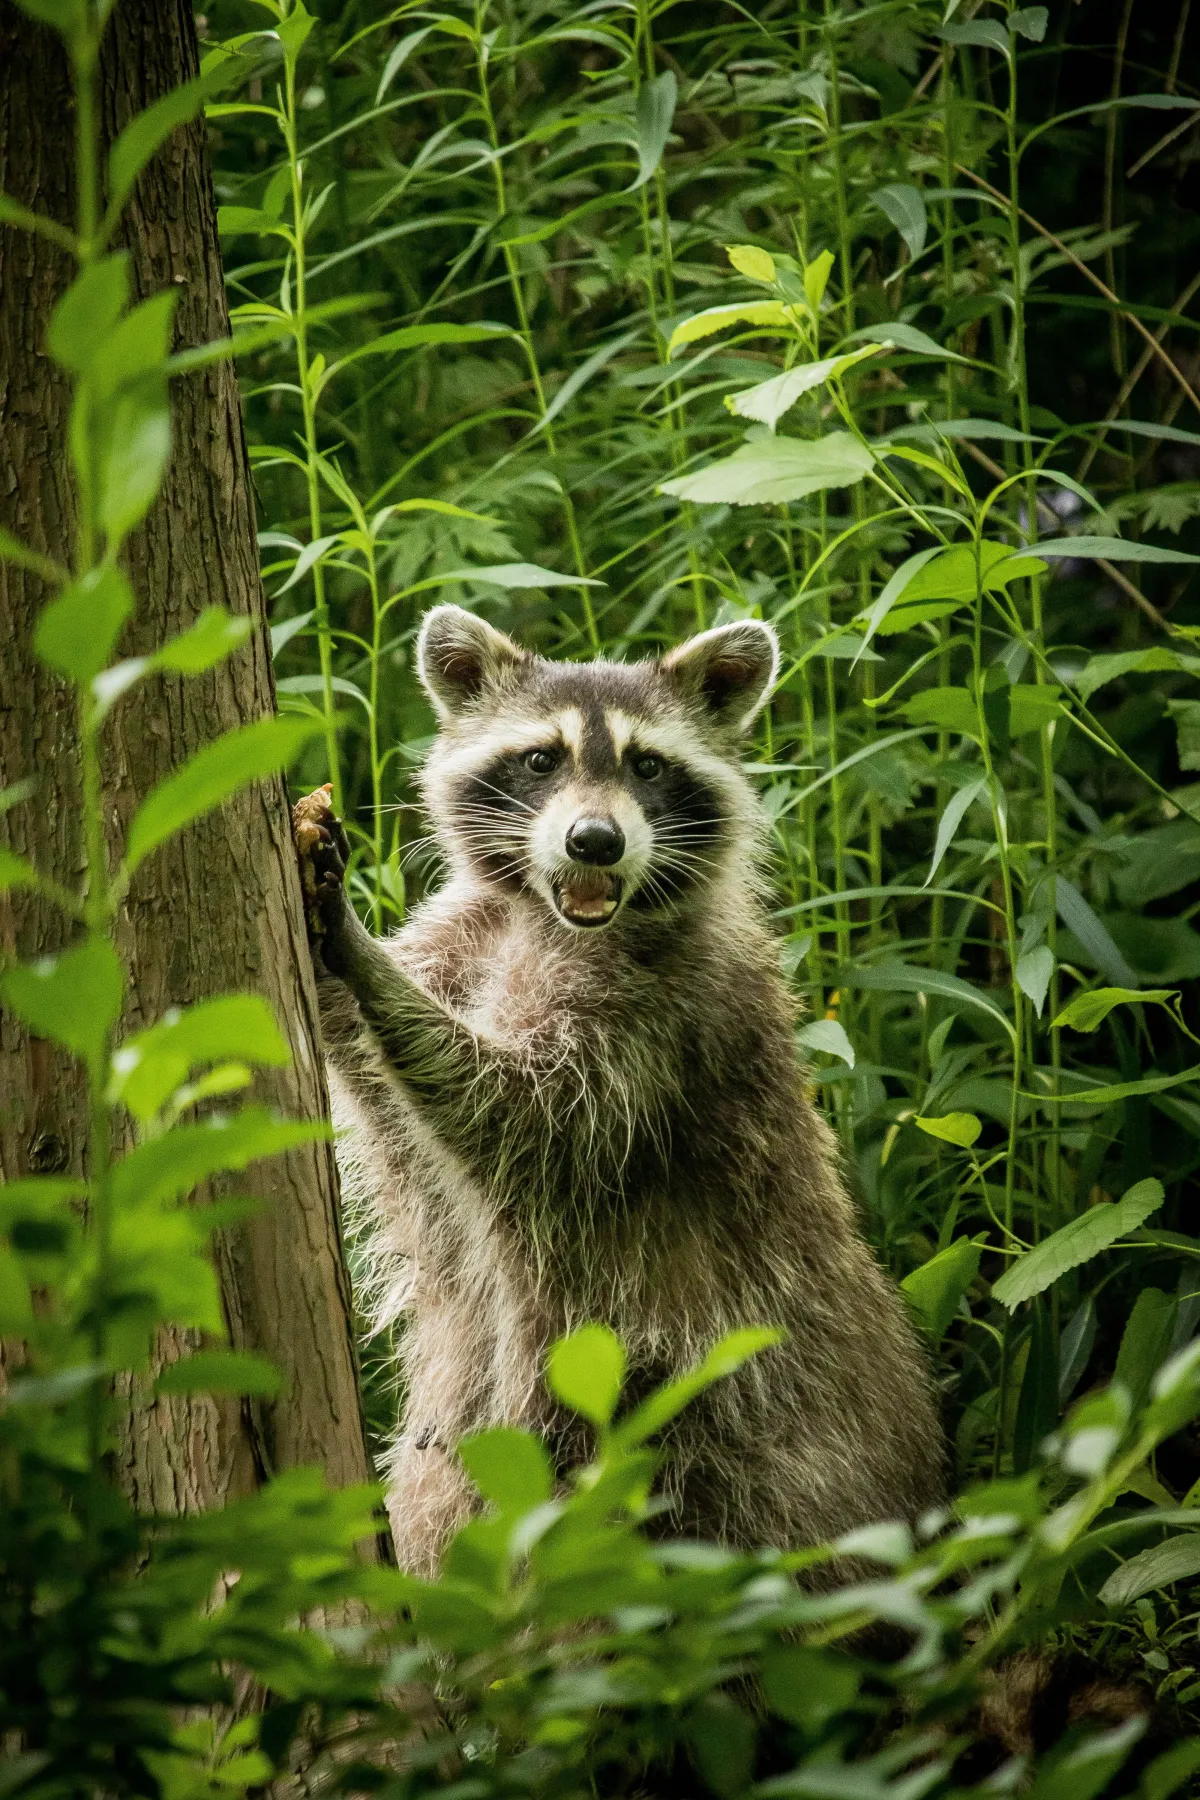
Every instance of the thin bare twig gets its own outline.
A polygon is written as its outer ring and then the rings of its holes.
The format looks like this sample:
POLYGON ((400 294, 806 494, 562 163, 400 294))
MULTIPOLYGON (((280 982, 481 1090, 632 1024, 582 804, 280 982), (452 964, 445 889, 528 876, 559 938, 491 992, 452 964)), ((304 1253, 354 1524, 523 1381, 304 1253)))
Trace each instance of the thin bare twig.
MULTIPOLYGON (((1136 315, 1123 306, 1117 295, 1055 234, 1039 222, 1023 208, 1018 208, 1019 216, 1040 236, 1055 247, 1121 314, 1149 345, 1153 354, 1162 361, 1200 414, 1200 399, 1172 359, 1136 315)), ((965 166, 955 163, 955 170, 1008 208, 1009 199, 1003 192, 965 166)))

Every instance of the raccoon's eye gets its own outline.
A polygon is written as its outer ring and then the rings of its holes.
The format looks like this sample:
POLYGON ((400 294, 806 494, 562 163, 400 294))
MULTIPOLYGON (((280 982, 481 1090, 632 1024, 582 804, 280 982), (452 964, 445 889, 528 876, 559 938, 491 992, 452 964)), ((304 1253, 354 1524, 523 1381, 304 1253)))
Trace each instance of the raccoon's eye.
POLYGON ((652 753, 643 753, 634 757, 632 765, 634 773, 641 781, 655 781, 662 773, 665 765, 662 757, 652 753))
POLYGON ((528 751, 523 758, 524 765, 531 771, 540 775, 547 775, 553 772, 558 765, 559 757, 557 751, 541 748, 528 751))

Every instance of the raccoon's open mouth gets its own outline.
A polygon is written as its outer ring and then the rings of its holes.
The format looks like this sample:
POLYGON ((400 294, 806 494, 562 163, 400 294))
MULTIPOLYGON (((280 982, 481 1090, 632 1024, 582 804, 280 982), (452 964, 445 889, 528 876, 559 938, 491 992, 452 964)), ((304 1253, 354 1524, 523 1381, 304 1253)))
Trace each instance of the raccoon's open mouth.
POLYGON ((555 903, 561 916, 571 924, 583 927, 592 927, 606 924, 614 917, 620 903, 622 887, 620 878, 607 870, 596 868, 580 868, 557 882, 554 888, 555 903))

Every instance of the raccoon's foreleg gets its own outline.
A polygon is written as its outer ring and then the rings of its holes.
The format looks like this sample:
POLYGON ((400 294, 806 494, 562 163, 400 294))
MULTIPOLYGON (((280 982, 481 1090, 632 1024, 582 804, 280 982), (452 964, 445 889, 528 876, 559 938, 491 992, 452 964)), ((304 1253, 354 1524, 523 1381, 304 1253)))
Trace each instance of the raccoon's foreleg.
POLYGON ((480 1163, 493 1178, 518 1151, 513 1139, 528 1119, 530 1091, 538 1086, 529 1067, 508 1047, 471 1029, 402 971, 360 923, 345 893, 344 878, 349 847, 342 827, 330 808, 328 788, 320 790, 298 803, 293 818, 310 942, 324 969, 344 983, 356 1000, 361 1016, 408 1095, 429 1118, 438 1133, 470 1163, 480 1163))

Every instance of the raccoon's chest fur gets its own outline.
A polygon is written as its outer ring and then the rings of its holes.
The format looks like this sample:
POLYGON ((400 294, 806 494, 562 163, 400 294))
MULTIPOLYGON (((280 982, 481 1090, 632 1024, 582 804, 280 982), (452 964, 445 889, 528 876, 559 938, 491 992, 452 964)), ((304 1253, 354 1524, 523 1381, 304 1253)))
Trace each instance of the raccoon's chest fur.
MULTIPOLYGON (((743 957, 722 956, 696 939, 643 961, 527 924, 508 909, 447 895, 388 944, 395 961, 477 1034, 524 1053, 528 1076, 483 1161, 468 1156, 454 1137, 435 1130, 361 1038, 341 1064, 340 1111, 352 1117, 354 1138, 343 1154, 348 1188, 371 1215, 366 1237, 378 1301, 389 1318, 427 1288, 471 1306, 498 1283, 545 1339, 588 1318, 607 1318, 634 1352, 673 1365, 712 1338, 713 1315, 746 1318, 768 1285, 746 1260, 775 1198, 768 1119, 800 1096, 783 1007, 773 1005, 767 973, 743 957)), ((776 1135, 775 1163, 793 1149, 776 1135)), ((814 1156, 826 1147, 816 1119, 814 1156)))
POLYGON ((673 1425, 665 1482, 678 1525, 747 1544, 813 1542, 876 1518, 913 1515, 940 1498, 939 1429, 923 1358, 897 1299, 858 1232, 827 1128, 805 1096, 793 1046, 791 1009, 766 935, 744 907, 735 945, 700 927, 638 953, 567 939, 514 908, 449 887, 386 947, 391 962, 470 1033, 458 1090, 433 1107, 408 1090, 422 1069, 419 1043, 408 1052, 410 1075, 387 1058, 342 984, 322 984, 322 1012, 339 1124, 351 1128, 340 1149, 366 1304, 381 1326, 401 1318, 405 1424, 389 1455, 389 1511, 402 1564, 426 1572, 475 1502, 452 1448, 463 1434, 501 1421, 546 1432, 564 1468, 584 1452, 579 1430, 554 1411, 542 1382, 546 1351, 557 1336, 586 1321, 604 1320, 624 1339, 635 1392, 691 1367, 722 1333, 746 1324, 782 1325, 786 1341, 707 1393, 673 1425))

